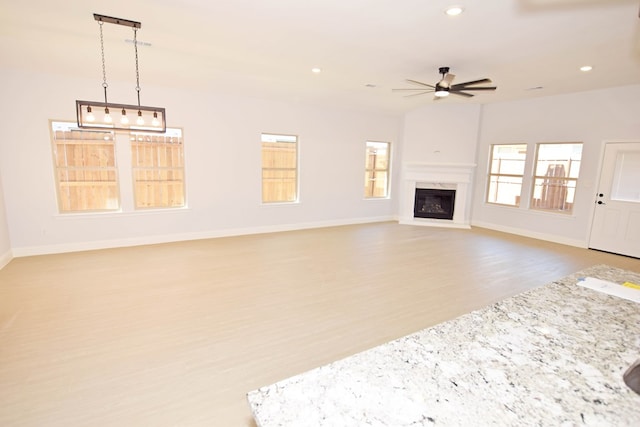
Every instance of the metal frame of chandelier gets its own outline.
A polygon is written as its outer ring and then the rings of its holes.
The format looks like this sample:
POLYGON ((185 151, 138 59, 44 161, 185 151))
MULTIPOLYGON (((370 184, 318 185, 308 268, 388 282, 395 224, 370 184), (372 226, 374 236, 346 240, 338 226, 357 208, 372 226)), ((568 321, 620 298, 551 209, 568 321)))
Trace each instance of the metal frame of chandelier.
POLYGON ((142 27, 140 22, 94 14, 94 19, 100 23, 100 41, 102 60, 103 81, 102 86, 104 90, 104 102, 76 100, 76 107, 77 123, 79 128, 110 130, 128 130, 161 133, 166 132, 166 109, 161 107, 141 106, 140 101, 140 92, 138 55, 137 44, 137 30, 142 27), (106 70, 104 52, 104 45, 102 28, 104 22, 131 27, 134 33, 133 43, 135 51, 135 56, 137 105, 114 103, 108 102, 107 91, 108 86, 106 76, 106 70))

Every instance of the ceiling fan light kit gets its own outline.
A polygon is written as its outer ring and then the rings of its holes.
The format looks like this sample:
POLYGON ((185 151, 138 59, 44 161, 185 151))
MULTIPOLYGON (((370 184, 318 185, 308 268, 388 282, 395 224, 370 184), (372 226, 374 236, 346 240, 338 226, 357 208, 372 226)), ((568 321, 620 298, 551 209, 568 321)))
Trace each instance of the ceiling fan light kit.
POLYGON ((437 100, 449 96, 449 94, 453 94, 469 98, 475 96, 468 91, 493 91, 498 88, 495 86, 477 86, 493 82, 487 78, 470 81, 452 85, 455 75, 449 73, 450 67, 440 67, 439 72, 442 78, 434 85, 425 83, 415 80, 407 79, 408 82, 420 87, 410 88, 393 89, 393 91, 419 91, 415 93, 405 96, 415 96, 433 92, 437 100))
POLYGON ((441 86, 438 84, 436 84, 436 86, 434 94, 437 97, 445 97, 449 96, 449 89, 441 86))

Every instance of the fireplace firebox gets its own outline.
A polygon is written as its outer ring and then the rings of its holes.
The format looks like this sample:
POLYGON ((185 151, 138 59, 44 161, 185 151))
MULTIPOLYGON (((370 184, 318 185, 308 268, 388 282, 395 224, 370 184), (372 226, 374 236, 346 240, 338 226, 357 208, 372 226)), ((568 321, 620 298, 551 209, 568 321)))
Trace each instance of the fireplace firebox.
POLYGON ((414 215, 415 218, 422 218, 453 220, 455 197, 456 190, 440 189, 416 188, 415 192, 414 215))

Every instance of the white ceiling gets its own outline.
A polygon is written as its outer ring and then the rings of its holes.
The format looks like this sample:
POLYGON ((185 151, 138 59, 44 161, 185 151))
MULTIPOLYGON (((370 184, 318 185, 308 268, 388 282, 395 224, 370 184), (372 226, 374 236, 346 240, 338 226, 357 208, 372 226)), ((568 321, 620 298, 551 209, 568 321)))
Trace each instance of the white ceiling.
MULTIPOLYGON (((457 83, 488 77, 499 87, 496 92, 479 92, 473 99, 451 96, 439 103, 488 103, 640 83, 640 37, 639 0, 180 0, 113 0, 102 2, 83 0, 48 0, 26 1, 0 0, 0 67, 46 71, 96 80, 96 100, 101 96, 102 71, 100 63, 99 24, 92 18, 94 13, 143 22, 137 38, 152 45, 139 47, 141 87, 158 85, 314 103, 399 113, 434 102, 431 94, 406 98, 391 88, 412 87, 403 80, 409 78, 433 84, 439 79, 438 66, 450 66, 457 83), (451 4, 463 5, 465 12, 457 17, 448 17, 443 11, 451 4), (593 65, 590 73, 579 72, 580 65, 593 65), (312 74, 312 67, 321 67, 322 73, 312 74)), ((107 81, 135 81, 133 45, 123 41, 134 36, 129 27, 104 24, 107 81)))

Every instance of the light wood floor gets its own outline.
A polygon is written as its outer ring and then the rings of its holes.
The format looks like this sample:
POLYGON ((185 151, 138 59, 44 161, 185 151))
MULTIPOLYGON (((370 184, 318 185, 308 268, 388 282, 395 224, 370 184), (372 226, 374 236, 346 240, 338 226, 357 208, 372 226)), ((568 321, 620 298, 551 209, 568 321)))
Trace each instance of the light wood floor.
POLYGON ((202 426, 243 427, 254 426, 245 396, 247 392, 457 316, 596 264, 606 264, 640 272, 640 260, 478 229, 462 230, 404 226, 393 223, 371 224, 14 259, 0 274, 0 426, 202 426))

